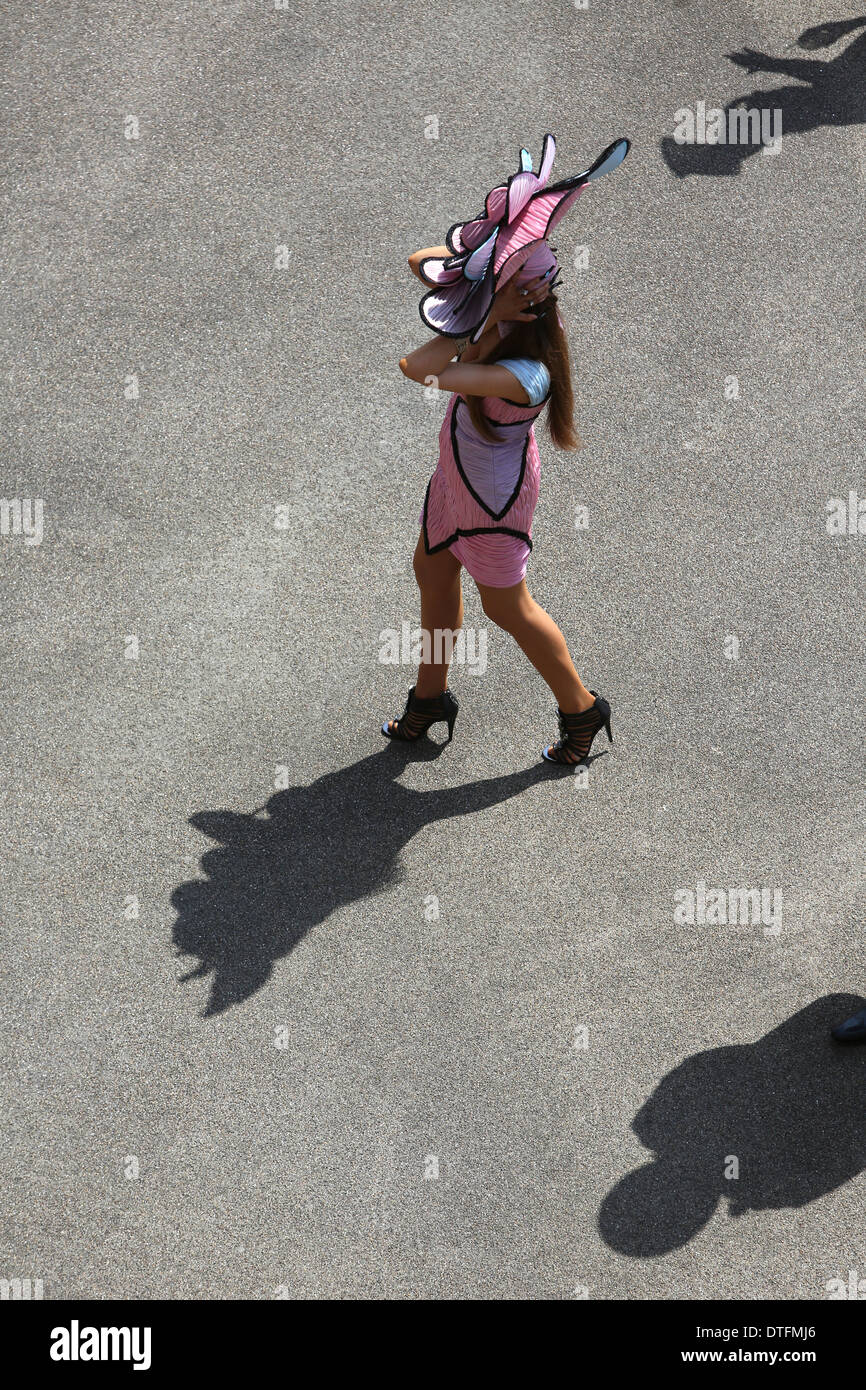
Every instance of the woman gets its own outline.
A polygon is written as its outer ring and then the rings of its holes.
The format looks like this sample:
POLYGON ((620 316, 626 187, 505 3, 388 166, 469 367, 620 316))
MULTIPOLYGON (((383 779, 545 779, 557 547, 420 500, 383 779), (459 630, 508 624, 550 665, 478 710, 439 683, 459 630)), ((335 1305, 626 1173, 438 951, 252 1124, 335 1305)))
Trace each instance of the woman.
MULTIPOLYGON (((443 246, 417 252, 408 259, 414 274, 434 289, 421 300, 421 317, 438 335, 399 361, 402 372, 411 379, 453 393, 439 434, 439 462, 427 488, 413 564, 421 596, 421 627, 428 632, 459 630, 464 619, 460 569, 465 568, 477 584, 485 615, 512 636, 548 684, 557 701, 560 739, 541 750, 548 761, 571 764, 585 760, 600 727, 611 737, 609 701, 583 685, 559 628, 528 592, 525 577, 539 477, 539 458, 533 425, 548 406, 550 435, 559 449, 577 449, 568 349, 554 291, 557 260, 545 237, 590 180, 618 166, 628 151, 628 141, 614 142, 585 173, 546 188, 555 150, 553 137, 546 134, 540 171, 534 175, 529 153, 522 149, 520 170, 488 195, 482 216, 451 228, 443 246)), ((447 721, 449 742, 459 706, 447 685, 448 661, 422 660, 402 717, 385 721, 381 731, 390 738, 416 739, 438 720, 447 721)))

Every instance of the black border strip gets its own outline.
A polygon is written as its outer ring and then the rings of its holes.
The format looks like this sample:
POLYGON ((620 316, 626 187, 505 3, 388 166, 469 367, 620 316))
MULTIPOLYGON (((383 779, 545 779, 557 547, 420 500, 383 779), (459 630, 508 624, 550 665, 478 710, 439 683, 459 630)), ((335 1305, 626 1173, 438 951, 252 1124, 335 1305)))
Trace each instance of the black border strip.
MULTIPOLYGON (((509 422, 515 424, 528 424, 521 458, 520 469, 516 485, 505 506, 497 512, 492 510, 477 493, 472 486, 461 462, 456 438, 457 408, 462 404, 468 408, 462 397, 457 396, 451 415, 450 433, 453 455, 458 472, 467 490, 479 506, 495 521, 499 521, 515 503, 524 481, 530 433, 533 420, 514 422, 509 422)), ((496 447, 491 443, 489 447, 496 447)))

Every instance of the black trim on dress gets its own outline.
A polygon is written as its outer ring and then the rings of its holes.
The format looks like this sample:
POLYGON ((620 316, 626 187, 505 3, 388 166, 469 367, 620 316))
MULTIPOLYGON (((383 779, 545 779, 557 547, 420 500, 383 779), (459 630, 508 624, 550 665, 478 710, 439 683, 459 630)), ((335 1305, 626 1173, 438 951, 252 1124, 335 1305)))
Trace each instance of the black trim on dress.
MULTIPOLYGON (((488 506, 474 489, 465 472, 460 459, 456 435, 457 407, 467 402, 457 395, 451 415, 450 430, 452 449, 457 471, 470 494, 479 506, 496 521, 500 520, 516 501, 524 480, 530 431, 533 421, 503 422, 492 421, 492 423, 528 425, 522 453, 519 475, 513 491, 504 507, 498 511, 494 511, 488 506)), ((491 443, 488 447, 495 447, 491 443)))
POLYGON ((531 553, 533 547, 532 538, 526 533, 510 527, 501 526, 474 528, 458 528, 446 539, 434 546, 430 547, 427 523, 428 503, 430 490, 435 472, 427 483, 422 512, 422 531, 425 553, 434 554, 448 547, 456 540, 463 536, 468 536, 494 534, 506 534, 523 541, 528 547, 531 553))

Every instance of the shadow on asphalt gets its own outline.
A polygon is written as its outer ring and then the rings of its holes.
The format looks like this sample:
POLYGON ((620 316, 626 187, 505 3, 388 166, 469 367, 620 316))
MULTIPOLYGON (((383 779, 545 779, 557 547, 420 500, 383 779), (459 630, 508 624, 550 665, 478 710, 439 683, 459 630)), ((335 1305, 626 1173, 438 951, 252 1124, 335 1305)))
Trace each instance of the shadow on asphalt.
MULTIPOLYGON (((728 112, 738 107, 768 111, 781 110, 781 136, 806 133, 823 126, 842 126, 866 122, 866 32, 831 60, 773 57, 748 49, 726 56, 749 73, 760 71, 794 78, 796 85, 756 91, 734 99, 724 108, 726 131, 728 127, 728 112)), ((662 155, 671 172, 681 179, 691 175, 730 176, 739 174, 743 161, 765 148, 759 140, 750 144, 680 144, 670 136, 661 141, 662 155)), ((866 24, 865 17, 822 24, 803 31, 796 44, 806 52, 830 47, 866 24)))
POLYGON ((214 1016, 252 996, 268 981, 275 961, 288 955, 306 934, 342 906, 381 892, 402 879, 401 851, 419 830, 434 822, 480 812, 518 794, 544 778, 574 775, 572 769, 539 762, 525 770, 453 788, 418 791, 404 787, 397 779, 409 759, 431 761, 440 755, 444 746, 428 738, 417 744, 394 742, 349 767, 327 774, 308 786, 299 786, 275 793, 260 810, 245 815, 227 810, 201 811, 190 818, 190 823, 221 846, 203 855, 201 868, 208 878, 180 884, 170 899, 178 914, 172 933, 177 954, 196 957, 200 964, 180 982, 212 975, 211 995, 203 1016, 214 1016))
POLYGON ((655 1152, 654 1160, 622 1178, 603 1201, 598 1224, 606 1244, 624 1255, 646 1258, 658 1257, 683 1246, 704 1227, 724 1197, 734 1218, 751 1211, 805 1206, 856 1176, 866 1165, 866 1046, 842 1047, 831 1040, 828 1029, 865 1006, 862 997, 839 993, 816 1000, 753 1044, 717 1048, 691 1056, 667 1076, 637 1114, 632 1128, 644 1145, 655 1152), (733 1157, 739 1161, 739 1177, 724 1177, 733 1157))

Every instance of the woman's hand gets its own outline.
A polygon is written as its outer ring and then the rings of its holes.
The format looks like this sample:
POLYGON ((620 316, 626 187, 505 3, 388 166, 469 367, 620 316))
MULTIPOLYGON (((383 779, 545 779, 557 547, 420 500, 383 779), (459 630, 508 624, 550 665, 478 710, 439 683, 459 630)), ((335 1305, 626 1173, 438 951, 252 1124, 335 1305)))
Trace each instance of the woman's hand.
POLYGON ((488 322, 493 323, 510 321, 527 322, 535 322, 536 314, 529 312, 530 304, 537 305, 544 300, 549 292, 550 274, 546 273, 540 277, 521 286, 517 285, 517 275, 513 276, 503 288, 495 295, 488 322))

